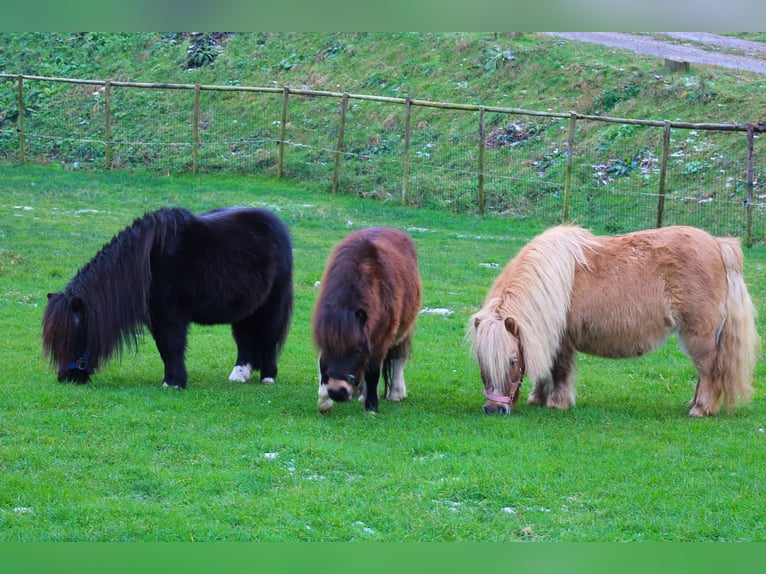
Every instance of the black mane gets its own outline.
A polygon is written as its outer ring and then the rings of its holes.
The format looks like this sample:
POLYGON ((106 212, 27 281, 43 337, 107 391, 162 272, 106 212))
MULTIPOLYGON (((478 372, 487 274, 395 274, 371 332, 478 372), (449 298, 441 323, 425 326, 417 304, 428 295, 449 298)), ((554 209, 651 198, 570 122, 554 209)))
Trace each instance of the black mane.
POLYGON ((63 291, 68 301, 78 300, 82 302, 87 325, 99 325, 88 330, 87 348, 94 367, 116 354, 121 355, 124 347, 134 349, 145 325, 149 325, 148 300, 152 277, 151 262, 154 254, 163 250, 166 242, 183 228, 194 216, 183 208, 166 208, 146 214, 134 220, 132 224, 116 235, 87 263, 81 268, 63 291))

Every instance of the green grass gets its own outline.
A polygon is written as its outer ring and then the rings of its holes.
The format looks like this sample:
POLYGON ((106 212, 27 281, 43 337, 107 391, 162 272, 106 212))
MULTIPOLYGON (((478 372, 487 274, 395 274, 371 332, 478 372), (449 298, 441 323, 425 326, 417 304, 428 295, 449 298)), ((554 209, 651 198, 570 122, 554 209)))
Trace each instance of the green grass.
MULTIPOLYGON (((522 405, 508 418, 483 416, 480 376, 463 338, 466 320, 479 306, 498 270, 482 264, 504 265, 543 226, 511 219, 412 209, 308 191, 295 183, 240 177, 157 177, 123 172, 96 174, 49 168, 0 166, 0 311, 5 337, 0 353, 0 541, 240 541, 475 541, 766 540, 763 518, 766 409, 762 387, 764 365, 758 366, 754 401, 732 413, 705 420, 688 420, 686 405, 694 390, 694 370, 673 342, 644 359, 623 362, 580 357, 577 407, 561 413, 522 405), (182 392, 161 389, 162 363, 148 334, 137 352, 109 364, 86 386, 60 385, 41 357, 40 322, 48 291, 60 290, 105 241, 145 211, 180 204, 195 211, 232 204, 268 207, 277 211, 291 229, 295 250, 296 310, 275 386, 227 382, 235 349, 227 326, 192 327, 187 356, 189 388, 182 392), (319 416, 316 403, 316 354, 311 342, 310 316, 324 264, 331 247, 349 231, 378 223, 408 229, 417 244, 424 287, 423 307, 451 309, 452 315, 421 314, 407 371, 409 398, 399 405, 382 401, 379 414, 364 413, 360 403, 337 404, 329 415, 319 416)), ((756 306, 764 314, 766 247, 746 250, 746 274, 756 306)))

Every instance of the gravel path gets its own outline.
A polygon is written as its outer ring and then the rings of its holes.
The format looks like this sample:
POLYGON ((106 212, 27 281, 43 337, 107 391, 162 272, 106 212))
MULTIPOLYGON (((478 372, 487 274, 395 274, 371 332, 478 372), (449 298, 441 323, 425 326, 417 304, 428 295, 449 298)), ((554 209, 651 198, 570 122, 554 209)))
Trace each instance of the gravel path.
POLYGON ((696 64, 711 65, 752 72, 766 74, 766 43, 756 42, 708 33, 663 33, 667 40, 660 39, 656 36, 645 36, 627 33, 599 32, 590 33, 580 32, 547 32, 547 34, 570 40, 582 41, 620 48, 648 55, 696 64), (724 50, 735 50, 743 54, 728 53, 724 50), (693 44, 678 44, 678 40, 695 43, 693 44))

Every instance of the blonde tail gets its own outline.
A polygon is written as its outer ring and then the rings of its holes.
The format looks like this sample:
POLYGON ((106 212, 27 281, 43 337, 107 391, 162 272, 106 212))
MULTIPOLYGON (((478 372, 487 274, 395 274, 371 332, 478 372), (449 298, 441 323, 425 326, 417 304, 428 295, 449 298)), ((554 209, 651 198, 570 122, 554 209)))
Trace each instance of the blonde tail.
POLYGON ((728 412, 736 407, 738 400, 747 403, 753 394, 753 377, 755 364, 760 352, 760 339, 755 326, 756 311, 746 286, 743 275, 743 255, 738 239, 720 238, 719 242, 727 280, 727 296, 723 308, 723 320, 719 337, 719 350, 714 377, 720 385, 714 385, 723 389, 725 407, 728 412))

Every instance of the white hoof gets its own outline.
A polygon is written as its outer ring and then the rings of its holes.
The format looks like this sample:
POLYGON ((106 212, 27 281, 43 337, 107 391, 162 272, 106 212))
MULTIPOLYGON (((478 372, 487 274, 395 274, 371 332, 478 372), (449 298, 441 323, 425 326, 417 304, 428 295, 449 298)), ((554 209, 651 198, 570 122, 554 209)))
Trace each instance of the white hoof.
POLYGON ((245 382, 249 381, 252 377, 252 367, 249 363, 245 365, 236 365, 229 376, 229 381, 236 382, 245 382))
POLYGON ((390 401, 395 402, 399 402, 405 399, 407 395, 406 391, 403 392, 398 389, 394 390, 390 390, 388 394, 387 394, 385 398, 390 401))
POLYGON ((318 409, 321 414, 325 414, 329 412, 332 408, 334 403, 329 397, 327 389, 327 385, 320 385, 318 391, 318 409))
POLYGON ((263 385, 269 385, 274 384, 275 380, 275 379, 271 377, 267 377, 260 380, 263 385))
POLYGON ((170 385, 165 381, 163 381, 162 387, 165 388, 170 388, 178 390, 181 390, 181 387, 176 385, 170 385))

